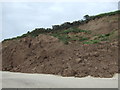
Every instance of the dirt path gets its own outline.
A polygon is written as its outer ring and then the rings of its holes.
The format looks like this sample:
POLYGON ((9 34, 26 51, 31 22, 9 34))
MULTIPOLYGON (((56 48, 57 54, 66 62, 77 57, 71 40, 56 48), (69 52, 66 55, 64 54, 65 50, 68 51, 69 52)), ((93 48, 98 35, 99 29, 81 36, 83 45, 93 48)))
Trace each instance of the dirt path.
POLYGON ((40 74, 29 74, 17 73, 7 72, 3 72, 2 75, 3 76, 2 81, 3 88, 118 88, 118 75, 116 75, 112 78, 98 78, 88 77, 82 78, 66 77, 56 76, 52 75, 40 74))

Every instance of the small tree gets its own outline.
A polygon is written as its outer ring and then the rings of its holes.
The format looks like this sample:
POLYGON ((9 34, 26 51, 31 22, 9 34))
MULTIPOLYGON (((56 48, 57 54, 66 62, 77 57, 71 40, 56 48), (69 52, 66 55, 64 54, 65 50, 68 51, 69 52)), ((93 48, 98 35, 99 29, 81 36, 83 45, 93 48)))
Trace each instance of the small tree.
POLYGON ((53 30, 57 30, 61 28, 60 27, 59 25, 53 25, 52 28, 53 30))
POLYGON ((85 15, 84 18, 86 20, 90 20, 90 16, 89 15, 85 15))
POLYGON ((28 31, 27 34, 30 34, 30 31, 28 31))

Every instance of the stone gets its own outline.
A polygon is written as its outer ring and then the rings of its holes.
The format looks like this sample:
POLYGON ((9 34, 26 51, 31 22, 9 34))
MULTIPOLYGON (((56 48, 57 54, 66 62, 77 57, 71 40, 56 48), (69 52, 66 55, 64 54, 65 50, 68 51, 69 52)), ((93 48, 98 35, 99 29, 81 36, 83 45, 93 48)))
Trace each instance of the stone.
POLYGON ((82 59, 81 58, 77 58, 76 61, 78 63, 82 61, 82 59))
POLYGON ((70 60, 73 58, 69 57, 69 61, 70 60))
POLYGON ((84 59, 85 62, 87 62, 87 59, 84 59))
POLYGON ((80 53, 76 53, 76 56, 80 55, 78 54, 80 53))

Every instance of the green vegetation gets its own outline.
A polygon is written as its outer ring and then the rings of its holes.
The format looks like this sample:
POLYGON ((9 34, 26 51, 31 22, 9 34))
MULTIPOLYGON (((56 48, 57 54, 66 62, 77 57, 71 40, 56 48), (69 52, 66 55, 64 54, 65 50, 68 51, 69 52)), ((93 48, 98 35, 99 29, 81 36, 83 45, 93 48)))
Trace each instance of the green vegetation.
POLYGON ((120 10, 116 11, 107 13, 103 13, 95 16, 96 17, 100 17, 98 18, 105 16, 111 16, 116 14, 120 14, 120 10))
POLYGON ((102 40, 100 41, 104 41, 108 40, 108 38, 110 35, 110 33, 106 34, 102 34, 98 36, 98 39, 102 40))
POLYGON ((67 44, 72 41, 82 41, 80 42, 90 39, 88 37, 84 37, 82 36, 76 35, 76 33, 80 33, 83 32, 85 34, 89 34, 92 32, 88 30, 83 30, 73 27, 75 28, 70 28, 59 32, 55 32, 51 34, 50 35, 55 37, 62 41, 66 44, 67 44), (67 35, 70 33, 74 33, 73 34, 72 36, 67 35))
POLYGON ((100 18, 106 16, 110 16, 118 14, 120 14, 120 10, 118 10, 116 11, 107 13, 103 13, 98 15, 93 16, 85 15, 84 17, 86 21, 87 22, 91 20, 93 20, 97 18, 100 18))
POLYGON ((84 43, 82 44, 94 44, 98 43, 102 41, 108 41, 110 37, 114 34, 114 32, 106 33, 108 34, 103 34, 95 35, 95 38, 92 40, 89 38, 94 37, 94 36, 84 37, 89 35, 88 34, 92 35, 91 34, 92 32, 88 30, 83 30, 76 28, 70 28, 68 29, 67 29, 63 31, 56 33, 51 34, 52 36, 57 37, 57 38, 65 43, 67 43, 67 44, 72 41, 79 41, 84 43), (82 33, 80 32, 84 32, 84 35, 86 36, 77 35, 77 33, 82 33), (69 33, 73 33, 73 35, 71 36, 69 36, 69 33))
MULTIPOLYGON (((53 25, 52 28, 46 28, 48 29, 42 28, 37 28, 34 30, 30 32, 29 31, 25 34, 21 35, 23 36, 18 36, 13 38, 5 39, 4 41, 17 39, 22 38, 29 36, 34 37, 38 36, 40 34, 48 34, 56 37, 63 41, 63 42, 68 43, 68 41, 84 41, 89 39, 89 37, 79 36, 74 37, 70 37, 67 35, 65 34, 72 33, 78 33, 91 34, 91 31, 86 30, 82 30, 78 28, 80 24, 81 25, 87 23, 91 20, 93 20, 97 18, 100 18, 105 16, 109 16, 117 14, 120 14, 120 10, 117 11, 106 13, 101 14, 94 16, 85 15, 84 18, 84 20, 80 20, 72 22, 66 22, 60 25, 53 25)), ((97 40, 103 41, 108 39, 109 35, 101 35, 95 40, 99 39, 97 40)), ((97 43, 94 41, 89 41, 92 43, 97 43)))
MULTIPOLYGON (((110 38, 114 36, 115 32, 116 31, 112 32, 109 32, 111 33, 105 34, 95 35, 95 38, 93 40, 89 40, 82 43, 84 44, 93 44, 98 43, 102 41, 106 41, 110 40, 110 38)), ((116 36, 116 35, 115 34, 115 36, 116 36)))
POLYGON ((69 36, 67 35, 62 35, 54 33, 55 34, 50 34, 50 35, 55 37, 62 41, 64 44, 68 44, 69 38, 69 36))

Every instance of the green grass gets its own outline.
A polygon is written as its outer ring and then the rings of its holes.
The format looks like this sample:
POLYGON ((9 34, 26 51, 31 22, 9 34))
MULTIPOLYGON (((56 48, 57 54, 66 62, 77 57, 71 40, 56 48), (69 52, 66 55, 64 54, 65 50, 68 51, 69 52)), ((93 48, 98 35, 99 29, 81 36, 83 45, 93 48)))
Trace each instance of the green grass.
POLYGON ((98 43, 102 41, 111 41, 109 40, 113 37, 114 39, 115 35, 117 38, 116 31, 114 31, 107 34, 103 34, 97 35, 94 36, 98 36, 92 40, 89 40, 82 43, 84 44, 93 44, 98 43))
POLYGON ((57 38, 66 44, 67 44, 72 41, 82 41, 80 42, 90 39, 87 37, 80 36, 78 35, 74 35, 70 37, 68 34, 69 33, 75 33, 73 34, 84 32, 84 34, 89 34, 92 32, 88 30, 82 30, 78 28, 68 28, 70 29, 63 30, 60 32, 56 32, 49 35, 53 36, 57 38))
POLYGON ((55 34, 50 34, 50 35, 55 37, 62 41, 64 44, 68 44, 70 39, 68 35, 67 34, 65 35, 61 35, 57 33, 53 33, 55 34))
POLYGON ((98 36, 98 39, 102 41, 107 41, 108 40, 110 35, 112 34, 109 33, 107 34, 102 34, 98 36))
POLYGON ((94 36, 96 37, 92 40, 90 40, 90 37, 95 37, 90 35, 88 38, 88 33, 91 34, 89 33, 93 33, 87 30, 83 30, 76 28, 69 28, 71 29, 67 29, 63 31, 56 33, 50 34, 53 36, 57 38, 63 42, 67 44, 72 41, 84 42, 82 43, 85 44, 94 44, 104 41, 108 41, 110 38, 111 37, 114 35, 114 32, 112 32, 105 34, 99 34, 94 36), (82 33, 80 32, 85 32, 84 35, 85 36, 76 35, 76 33, 82 33), (75 33, 71 36, 68 35, 68 33, 72 33, 71 32, 75 33))

